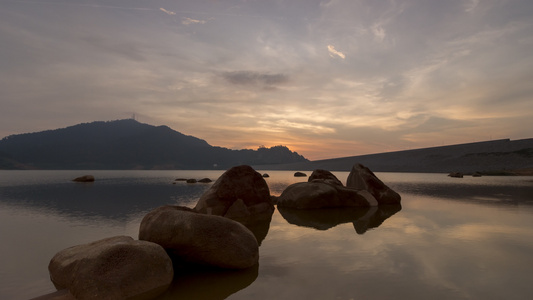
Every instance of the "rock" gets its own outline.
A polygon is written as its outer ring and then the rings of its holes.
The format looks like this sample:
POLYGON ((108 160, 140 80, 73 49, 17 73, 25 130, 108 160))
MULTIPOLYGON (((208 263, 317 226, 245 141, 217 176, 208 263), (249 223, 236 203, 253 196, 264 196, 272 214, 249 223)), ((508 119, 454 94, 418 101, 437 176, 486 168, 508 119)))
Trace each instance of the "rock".
POLYGON ((187 181, 187 179, 185 178, 179 178, 175 179, 175 181, 187 181))
POLYGON ((195 179, 188 179, 187 178, 186 183, 197 183, 197 180, 195 179))
POLYGON ((48 267, 51 279, 57 289, 67 289, 78 299, 123 299, 141 296, 156 296, 166 290, 172 281, 173 277, 173 271, 172 262, 163 248, 157 244, 145 241, 136 241, 126 236, 115 236, 90 243, 67 248, 57 253, 51 260, 48 267))
POLYGON ((265 173, 261 176, 264 178, 269 178, 270 177, 269 174, 265 173))
POLYGON ((452 172, 448 174, 449 177, 458 178, 463 178, 463 174, 460 172, 452 172))
POLYGON ((360 164, 355 164, 352 169, 347 179, 346 187, 358 190, 366 190, 377 200, 379 204, 400 204, 401 200, 401 196, 396 192, 383 183, 371 170, 364 166, 360 164))
POLYGON ((342 182, 334 175, 329 171, 320 169, 316 169, 318 170, 314 170, 310 177, 309 176, 308 182, 311 182, 315 180, 318 180, 332 184, 340 186, 343 186, 342 182))
POLYGON ((94 182, 95 180, 94 176, 92 175, 83 175, 85 176, 78 177, 72 180, 72 181, 77 182, 94 182))
POLYGON ((198 180, 198 182, 203 183, 208 183, 212 182, 212 180, 208 178, 205 178, 198 180))
POLYGON ((231 168, 221 175, 210 188, 199 199, 194 209, 199 212, 205 214, 223 216, 245 223, 257 220, 271 218, 274 211, 274 206, 271 201, 269 188, 266 182, 261 175, 249 166, 244 165, 231 168))
POLYGON ((366 191, 360 191, 317 180, 310 182, 302 182, 293 184, 287 187, 278 198, 277 203, 277 207, 284 207, 300 209, 334 208, 335 207, 362 207, 375 206, 378 204, 376 200, 371 194, 366 191))
POLYGON ((141 222, 139 233, 139 239, 156 243, 166 249, 175 263, 187 265, 199 265, 231 269, 243 269, 251 267, 258 263, 258 243, 253 233, 242 224, 224 217, 209 215, 198 213, 189 208, 176 206, 164 206, 155 209, 146 215, 141 222))
POLYGON ((307 175, 305 173, 299 172, 295 172, 294 175, 294 177, 306 177, 307 175))

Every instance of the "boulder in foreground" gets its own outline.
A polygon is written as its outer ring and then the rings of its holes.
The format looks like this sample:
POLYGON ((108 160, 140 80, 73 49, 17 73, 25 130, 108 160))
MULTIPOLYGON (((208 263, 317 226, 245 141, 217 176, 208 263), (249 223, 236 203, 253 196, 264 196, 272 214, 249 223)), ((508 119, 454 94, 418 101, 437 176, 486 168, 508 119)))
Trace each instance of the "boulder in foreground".
POLYGON ((177 206, 163 206, 153 210, 144 217, 141 223, 139 233, 139 239, 154 242, 165 248, 176 264, 199 265, 232 269, 243 269, 251 267, 258 263, 259 256, 258 243, 253 233, 242 224, 224 217, 209 215, 198 213, 189 208, 177 206))
POLYGON ((173 277, 173 271, 172 262, 163 248, 155 243, 134 240, 130 237, 124 236, 116 236, 85 244, 71 247, 58 252, 51 260, 48 267, 51 279, 57 289, 67 289, 77 299, 120 299, 154 297, 166 290, 172 281, 173 277))
POLYGON ((400 204, 401 200, 401 196, 396 192, 383 183, 370 169, 360 164, 355 164, 352 169, 347 179, 346 187, 351 188, 357 190, 366 190, 376 199, 379 204, 400 204))
POLYGON ((274 211, 274 206, 271 200, 269 187, 261 174, 257 172, 251 167, 246 165, 232 167, 219 177, 216 181, 200 198, 194 209, 199 212, 204 214, 222 216, 235 220, 247 223, 251 221, 271 218, 274 211))

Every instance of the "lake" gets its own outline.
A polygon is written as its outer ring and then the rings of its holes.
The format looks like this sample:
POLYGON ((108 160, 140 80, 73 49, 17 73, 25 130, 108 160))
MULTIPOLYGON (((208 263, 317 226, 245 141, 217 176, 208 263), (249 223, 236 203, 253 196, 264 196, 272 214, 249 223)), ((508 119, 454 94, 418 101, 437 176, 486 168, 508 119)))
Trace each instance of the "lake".
MULTIPOLYGON (((283 210, 275 212, 260 246, 260 259, 258 267, 243 271, 213 271, 177 276, 168 292, 160 299, 476 299, 526 299, 533 294, 533 177, 477 177, 451 178, 443 174, 375 173, 378 177, 402 195, 402 208, 391 211, 381 211, 365 209, 359 211, 337 210, 303 212, 283 210)), ((200 196, 212 184, 175 182, 176 177, 217 179, 223 171, 0 171, 0 299, 28 299, 55 291, 48 274, 47 266, 54 254, 67 247, 117 235, 127 235, 137 238, 140 221, 147 212, 161 205, 176 204, 193 207, 200 196), (74 183, 69 180, 85 174, 92 174, 97 178, 95 183, 74 183)), ((295 177, 289 171, 259 171, 271 175, 266 179, 272 195, 278 195, 290 184, 308 179, 295 177)), ((349 172, 333 172, 344 184, 349 172)))

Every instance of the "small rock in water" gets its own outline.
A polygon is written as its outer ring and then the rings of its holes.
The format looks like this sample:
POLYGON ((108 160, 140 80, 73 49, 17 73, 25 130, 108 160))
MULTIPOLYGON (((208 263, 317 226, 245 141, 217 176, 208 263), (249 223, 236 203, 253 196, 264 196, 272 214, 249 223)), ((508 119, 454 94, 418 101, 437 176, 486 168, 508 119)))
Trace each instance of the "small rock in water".
POLYGON ((448 175, 449 177, 458 178, 463 178, 463 174, 459 172, 453 172, 448 175))
POLYGON ((72 180, 72 181, 77 182, 94 182, 95 180, 94 176, 92 175, 83 175, 85 176, 78 177, 72 180))
POLYGON ((294 175, 294 177, 306 177, 307 175, 305 173, 299 172, 295 172, 294 175))

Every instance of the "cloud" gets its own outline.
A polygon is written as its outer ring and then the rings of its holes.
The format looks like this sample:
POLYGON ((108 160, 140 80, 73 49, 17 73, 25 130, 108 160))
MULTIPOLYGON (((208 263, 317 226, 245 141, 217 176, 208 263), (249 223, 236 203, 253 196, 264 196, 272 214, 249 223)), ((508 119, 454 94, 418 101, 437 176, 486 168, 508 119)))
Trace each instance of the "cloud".
POLYGON ((253 71, 235 71, 231 72, 226 72, 222 74, 222 77, 229 82, 233 84, 240 85, 257 86, 261 86, 272 87, 278 85, 283 84, 289 81, 288 75, 279 73, 275 74, 255 72, 253 71))
POLYGON ((184 25, 199 24, 204 24, 207 22, 204 20, 200 20, 192 19, 187 17, 183 19, 181 23, 184 25))
POLYGON ((345 54, 341 52, 336 50, 333 45, 329 45, 327 46, 330 56, 333 57, 337 56, 343 59, 347 58, 346 57, 345 54))
POLYGON ((385 38, 386 34, 385 29, 379 24, 375 24, 371 29, 373 34, 376 41, 383 42, 385 38))
POLYGON ((169 11, 163 8, 160 8, 160 10, 169 15, 176 15, 176 13, 172 11, 169 11))
POLYGON ((471 12, 478 6, 479 2, 479 0, 468 0, 466 4, 465 12, 471 12))

